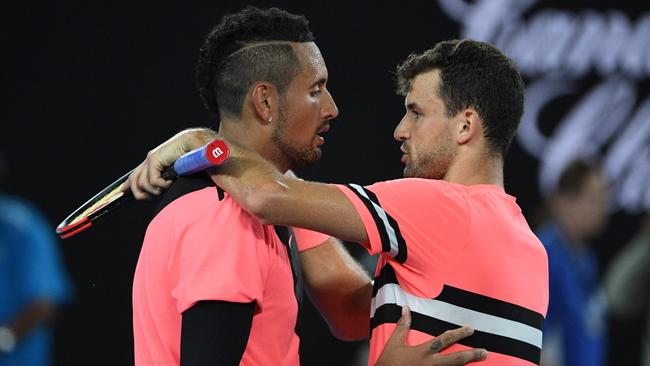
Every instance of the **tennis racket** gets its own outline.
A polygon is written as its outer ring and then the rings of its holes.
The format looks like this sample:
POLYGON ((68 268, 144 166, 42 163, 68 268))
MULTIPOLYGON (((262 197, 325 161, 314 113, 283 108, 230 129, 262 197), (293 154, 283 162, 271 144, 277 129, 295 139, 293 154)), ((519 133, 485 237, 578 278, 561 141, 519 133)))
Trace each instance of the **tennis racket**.
MULTIPOLYGON (((87 229, 99 220, 135 198, 131 191, 123 192, 120 188, 134 170, 131 170, 98 193, 72 213, 58 225, 56 232, 59 237, 63 239, 71 237, 87 229)), ((200 148, 187 153, 180 157, 172 166, 165 169, 162 173, 162 178, 168 180, 175 180, 178 176, 187 175, 224 163, 229 158, 229 149, 224 141, 216 139, 200 148)))

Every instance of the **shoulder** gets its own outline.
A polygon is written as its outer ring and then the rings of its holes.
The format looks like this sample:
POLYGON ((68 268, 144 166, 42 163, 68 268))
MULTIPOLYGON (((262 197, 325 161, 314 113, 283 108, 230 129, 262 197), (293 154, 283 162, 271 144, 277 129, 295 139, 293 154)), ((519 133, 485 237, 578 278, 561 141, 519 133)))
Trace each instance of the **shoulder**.
POLYGON ((206 234, 218 234, 219 238, 235 235, 250 235, 263 236, 263 224, 253 216, 241 208, 234 199, 227 194, 220 198, 216 187, 207 187, 196 191, 188 193, 170 203, 157 213, 151 224, 163 228, 163 230, 174 229, 179 233, 189 230, 193 232, 201 231, 206 234))
POLYGON ((444 191, 453 190, 453 185, 443 180, 419 178, 399 178, 401 179, 396 179, 378 182, 367 187, 370 189, 393 189, 397 190, 404 189, 419 189, 434 190, 444 192, 444 191))
POLYGON ((394 196, 398 198, 418 198, 424 200, 428 198, 442 198, 457 199, 462 197, 465 192, 462 186, 441 180, 417 178, 404 178, 379 182, 366 187, 367 189, 376 194, 383 195, 394 196))

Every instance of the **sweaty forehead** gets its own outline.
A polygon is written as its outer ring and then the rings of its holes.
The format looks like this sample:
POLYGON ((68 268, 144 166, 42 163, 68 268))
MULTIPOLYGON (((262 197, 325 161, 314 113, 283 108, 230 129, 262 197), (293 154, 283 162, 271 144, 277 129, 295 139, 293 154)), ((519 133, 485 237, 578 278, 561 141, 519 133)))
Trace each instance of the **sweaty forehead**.
POLYGON ((327 70, 325 62, 319 49, 314 42, 309 42, 307 43, 295 43, 292 45, 296 54, 299 59, 302 66, 312 77, 319 78, 327 78, 327 70))

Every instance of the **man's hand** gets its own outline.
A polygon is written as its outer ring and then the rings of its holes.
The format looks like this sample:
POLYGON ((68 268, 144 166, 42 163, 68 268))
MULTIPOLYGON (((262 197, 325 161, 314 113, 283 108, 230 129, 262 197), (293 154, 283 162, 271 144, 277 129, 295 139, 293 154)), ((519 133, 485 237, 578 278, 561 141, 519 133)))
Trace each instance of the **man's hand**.
POLYGON ((483 349, 473 349, 451 353, 443 356, 439 352, 451 346, 460 340, 473 334, 473 329, 465 327, 447 331, 433 340, 424 343, 416 346, 408 346, 404 343, 411 323, 410 309, 406 306, 402 307, 402 316, 399 321, 395 330, 389 339, 375 366, 399 366, 416 365, 439 366, 451 366, 464 365, 471 362, 485 360, 487 357, 487 351, 483 349))
POLYGON ((171 185, 172 181, 164 180, 161 176, 162 171, 167 167, 171 166, 179 157, 186 153, 202 146, 214 139, 216 134, 213 130, 202 128, 183 130, 148 153, 146 158, 132 173, 122 187, 123 191, 131 190, 135 198, 139 200, 147 199, 154 195, 159 195, 163 189, 167 188, 171 185))

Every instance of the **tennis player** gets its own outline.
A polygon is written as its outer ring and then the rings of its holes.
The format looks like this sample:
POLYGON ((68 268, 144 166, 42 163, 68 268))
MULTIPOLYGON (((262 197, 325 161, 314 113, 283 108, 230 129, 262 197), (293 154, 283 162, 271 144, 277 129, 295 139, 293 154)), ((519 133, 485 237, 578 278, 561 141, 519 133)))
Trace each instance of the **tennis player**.
MULTIPOLYGON (((475 334, 447 350, 452 352, 475 347, 485 347, 490 353, 484 365, 530 365, 539 363, 542 340, 542 324, 548 304, 548 281, 547 258, 542 245, 531 231, 513 197, 505 193, 503 186, 503 165, 505 155, 523 112, 523 81, 513 63, 499 50, 487 44, 470 40, 454 40, 441 43, 421 54, 413 54, 397 68, 400 93, 405 96, 406 113, 396 128, 394 135, 401 145, 405 179, 382 182, 369 186, 320 184, 284 176, 271 164, 232 142, 232 158, 212 175, 214 181, 233 196, 239 204, 266 224, 292 225, 320 231, 344 239, 360 243, 373 254, 380 253, 371 301, 371 342, 369 364, 377 361, 400 317, 400 308, 407 304, 413 313, 413 322, 407 338, 410 345, 426 341, 445 330, 464 324, 475 328, 475 334)), ((164 152, 176 150, 177 141, 162 146, 137 175, 159 176, 157 165, 166 166, 176 157, 164 152)), ((131 189, 139 190, 134 179, 131 189)))
MULTIPOLYGON (((292 237, 278 228, 263 224, 240 207, 233 198, 218 187, 204 174, 178 180, 165 194, 147 230, 135 274, 133 288, 133 317, 136 365, 299 365, 299 340, 295 330, 300 300, 300 267, 292 237)), ((209 33, 201 50, 197 71, 199 89, 209 111, 220 117, 220 134, 267 159, 275 171, 283 172, 299 164, 313 163, 319 159, 324 141, 321 135, 329 129, 329 121, 337 116, 338 110, 327 88, 327 68, 304 18, 276 9, 262 10, 250 7, 227 17, 209 33)), ((371 287, 369 278, 334 238, 298 229, 295 236, 304 246, 319 247, 302 256, 310 264, 305 274, 310 294, 336 334, 347 340, 368 337, 371 287), (313 259, 316 254, 333 258, 326 262, 313 259)), ((404 364, 459 365, 484 358, 486 353, 476 349, 442 357, 439 350, 472 333, 470 328, 456 329, 444 334, 442 348, 431 350, 429 342, 416 347, 405 347, 403 342, 410 319, 406 307, 401 329, 395 332, 394 343, 380 364, 404 364)), ((131 176, 154 194, 158 191, 141 176, 131 176)), ((192 135, 197 141, 206 137, 199 131, 192 135)), ((158 186, 168 186, 158 180, 158 186)))

